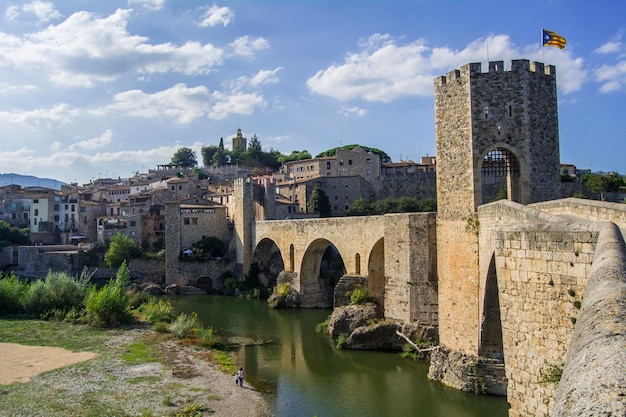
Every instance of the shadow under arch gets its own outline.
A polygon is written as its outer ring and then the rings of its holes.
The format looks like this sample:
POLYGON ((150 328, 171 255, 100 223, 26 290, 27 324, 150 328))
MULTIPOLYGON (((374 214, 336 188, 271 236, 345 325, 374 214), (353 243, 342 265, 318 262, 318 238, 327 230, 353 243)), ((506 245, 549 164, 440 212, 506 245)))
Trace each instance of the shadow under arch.
POLYGON ((492 255, 486 277, 483 304, 483 312, 481 320, 479 355, 483 357, 500 360, 504 360, 502 328, 500 309, 499 294, 495 261, 495 255, 492 255))
POLYGON ((481 155, 478 169, 480 174, 480 183, 476 190, 478 194, 479 200, 482 204, 502 199, 506 199, 517 202, 524 203, 525 197, 523 186, 523 180, 526 176, 527 167, 525 162, 520 157, 520 152, 508 144, 502 143, 496 143, 481 155))
POLYGON ((385 278, 384 274, 385 270, 384 265, 384 238, 380 238, 373 246, 368 259, 368 295, 376 301, 384 313, 385 285, 385 278))
POLYGON ((302 259, 299 275, 300 283, 300 306, 306 308, 328 308, 333 306, 333 297, 334 287, 346 271, 344 262, 336 247, 330 241, 320 238, 313 241, 306 250, 302 259))
POLYGON ((264 287, 269 288, 276 286, 277 278, 278 274, 285 269, 284 264, 284 260, 281 251, 273 240, 268 238, 263 238, 257 245, 254 251, 252 259, 251 276, 253 272, 257 274, 258 283, 264 287))

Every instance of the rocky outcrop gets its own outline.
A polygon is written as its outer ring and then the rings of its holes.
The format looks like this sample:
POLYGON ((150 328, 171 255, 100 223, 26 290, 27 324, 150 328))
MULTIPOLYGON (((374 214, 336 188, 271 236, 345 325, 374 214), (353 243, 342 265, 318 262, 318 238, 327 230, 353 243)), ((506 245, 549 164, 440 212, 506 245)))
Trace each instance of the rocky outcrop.
POLYGON ((371 302, 361 305, 349 305, 335 308, 328 321, 327 331, 329 335, 335 339, 343 336, 342 348, 357 349, 401 350, 407 341, 396 333, 400 332, 412 340, 437 341, 437 333, 436 328, 420 326, 416 323, 406 324, 396 320, 384 319, 377 304, 371 302))
POLYGON ((479 357, 445 349, 442 347, 431 352, 430 361, 430 366, 428 376, 430 380, 440 381, 446 385, 459 390, 479 394, 483 394, 506 395, 507 383, 503 361, 489 358, 479 357))

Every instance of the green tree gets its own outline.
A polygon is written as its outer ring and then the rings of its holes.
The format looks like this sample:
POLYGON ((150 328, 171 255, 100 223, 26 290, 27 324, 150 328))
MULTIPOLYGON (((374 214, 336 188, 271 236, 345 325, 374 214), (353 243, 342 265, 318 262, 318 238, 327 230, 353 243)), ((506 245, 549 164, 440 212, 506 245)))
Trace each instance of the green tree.
POLYGON ((321 187, 318 182, 311 193, 309 200, 307 204, 307 213, 319 213, 319 217, 330 217, 331 213, 331 208, 329 203, 329 199, 321 187))
POLYGON ((599 195, 602 200, 604 200, 604 193, 611 192, 619 192, 620 187, 624 186, 624 180, 617 172, 613 172, 606 175, 586 173, 582 178, 583 182, 592 193, 599 195))
POLYGON ((192 245, 193 252, 214 257, 223 256, 226 251, 226 244, 222 240, 215 236, 208 236, 210 237, 205 237, 192 245))
POLYGON ((171 164, 178 165, 184 167, 189 168, 193 167, 197 165, 197 160, 195 151, 190 148, 186 147, 182 147, 177 150, 174 154, 171 159, 171 164))
POLYGON ((115 233, 112 237, 107 251, 104 256, 105 263, 110 267, 120 267, 124 262, 128 262, 129 259, 139 256, 141 252, 139 248, 133 239, 120 233, 115 233))
POLYGON ((367 202, 361 197, 352 203, 347 212, 347 216, 366 216, 375 214, 373 207, 371 203, 367 202))
POLYGON ((312 157, 310 153, 306 150, 298 151, 299 150, 294 150, 288 155, 281 155, 279 159, 279 163, 284 163, 294 161, 298 161, 308 159, 312 159, 312 157))
POLYGON ((20 229, 13 226, 6 222, 7 221, 0 220, 0 248, 13 245, 23 245, 27 243, 29 235, 28 229, 20 229))
POLYGON ((219 147, 218 148, 218 149, 214 154, 212 158, 211 165, 214 165, 219 167, 222 166, 227 165, 228 161, 228 156, 226 152, 223 148, 219 147))
POLYGON ((201 149, 201 153, 203 164, 206 167, 211 166, 213 162, 213 157, 218 150, 220 148, 217 146, 203 146, 201 149))
MULTIPOLYGON (((363 145, 355 144, 350 144, 352 145, 347 145, 340 147, 340 149, 349 150, 359 147, 363 149, 366 152, 372 152, 372 153, 380 156, 382 163, 386 163, 391 162, 391 158, 383 151, 379 149, 375 148, 371 148, 363 145)), ((336 150, 339 148, 333 148, 316 155, 316 158, 327 156, 332 156, 336 155, 336 150)))
POLYGON ((249 156, 259 161, 262 153, 262 146, 256 134, 254 134, 251 138, 248 144, 247 148, 247 152, 249 156))

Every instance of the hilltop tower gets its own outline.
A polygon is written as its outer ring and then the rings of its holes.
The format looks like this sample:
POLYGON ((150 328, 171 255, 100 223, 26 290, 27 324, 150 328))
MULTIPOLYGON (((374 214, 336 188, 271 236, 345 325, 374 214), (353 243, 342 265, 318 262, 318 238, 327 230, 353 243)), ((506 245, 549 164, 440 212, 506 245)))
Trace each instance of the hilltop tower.
POLYGON ((560 198, 559 147, 556 79, 555 66, 524 60, 513 60, 510 71, 505 70, 503 61, 489 62, 488 72, 481 72, 481 63, 469 63, 434 80, 437 164, 437 222, 439 301, 439 323, 440 343, 447 349, 477 357, 480 337, 479 278, 479 225, 476 210, 479 205, 505 197, 524 204, 560 198))
POLYGON ((252 227, 254 220, 254 185, 251 178, 237 178, 234 180, 233 193, 233 207, 232 220, 234 223, 235 239, 236 257, 236 275, 242 280, 244 275, 248 274, 252 256, 252 227))

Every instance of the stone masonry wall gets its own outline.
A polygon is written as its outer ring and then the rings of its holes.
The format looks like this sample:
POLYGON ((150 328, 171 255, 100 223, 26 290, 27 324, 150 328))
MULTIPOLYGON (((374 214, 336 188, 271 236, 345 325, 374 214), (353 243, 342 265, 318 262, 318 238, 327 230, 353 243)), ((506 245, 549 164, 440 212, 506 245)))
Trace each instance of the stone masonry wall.
POLYGON ((591 267, 601 223, 572 220, 507 201, 501 201, 479 207, 481 243, 481 274, 485 274, 491 257, 488 253, 492 248, 495 258, 502 333, 502 345, 507 381, 507 398, 511 406, 509 416, 548 416, 554 400, 555 385, 542 383, 541 372, 547 369, 548 364, 560 365, 564 362, 591 267))
POLYGON ((386 280, 385 289, 385 317, 402 320, 408 323, 418 321, 420 325, 436 326, 438 321, 438 315, 436 247, 436 213, 425 213, 423 214, 397 214, 384 216, 385 228, 385 276, 386 280))
POLYGON ((626 416, 626 333, 626 246, 619 230, 614 224, 606 223, 601 230, 592 267, 578 319, 557 393, 552 417, 603 416, 626 416))

